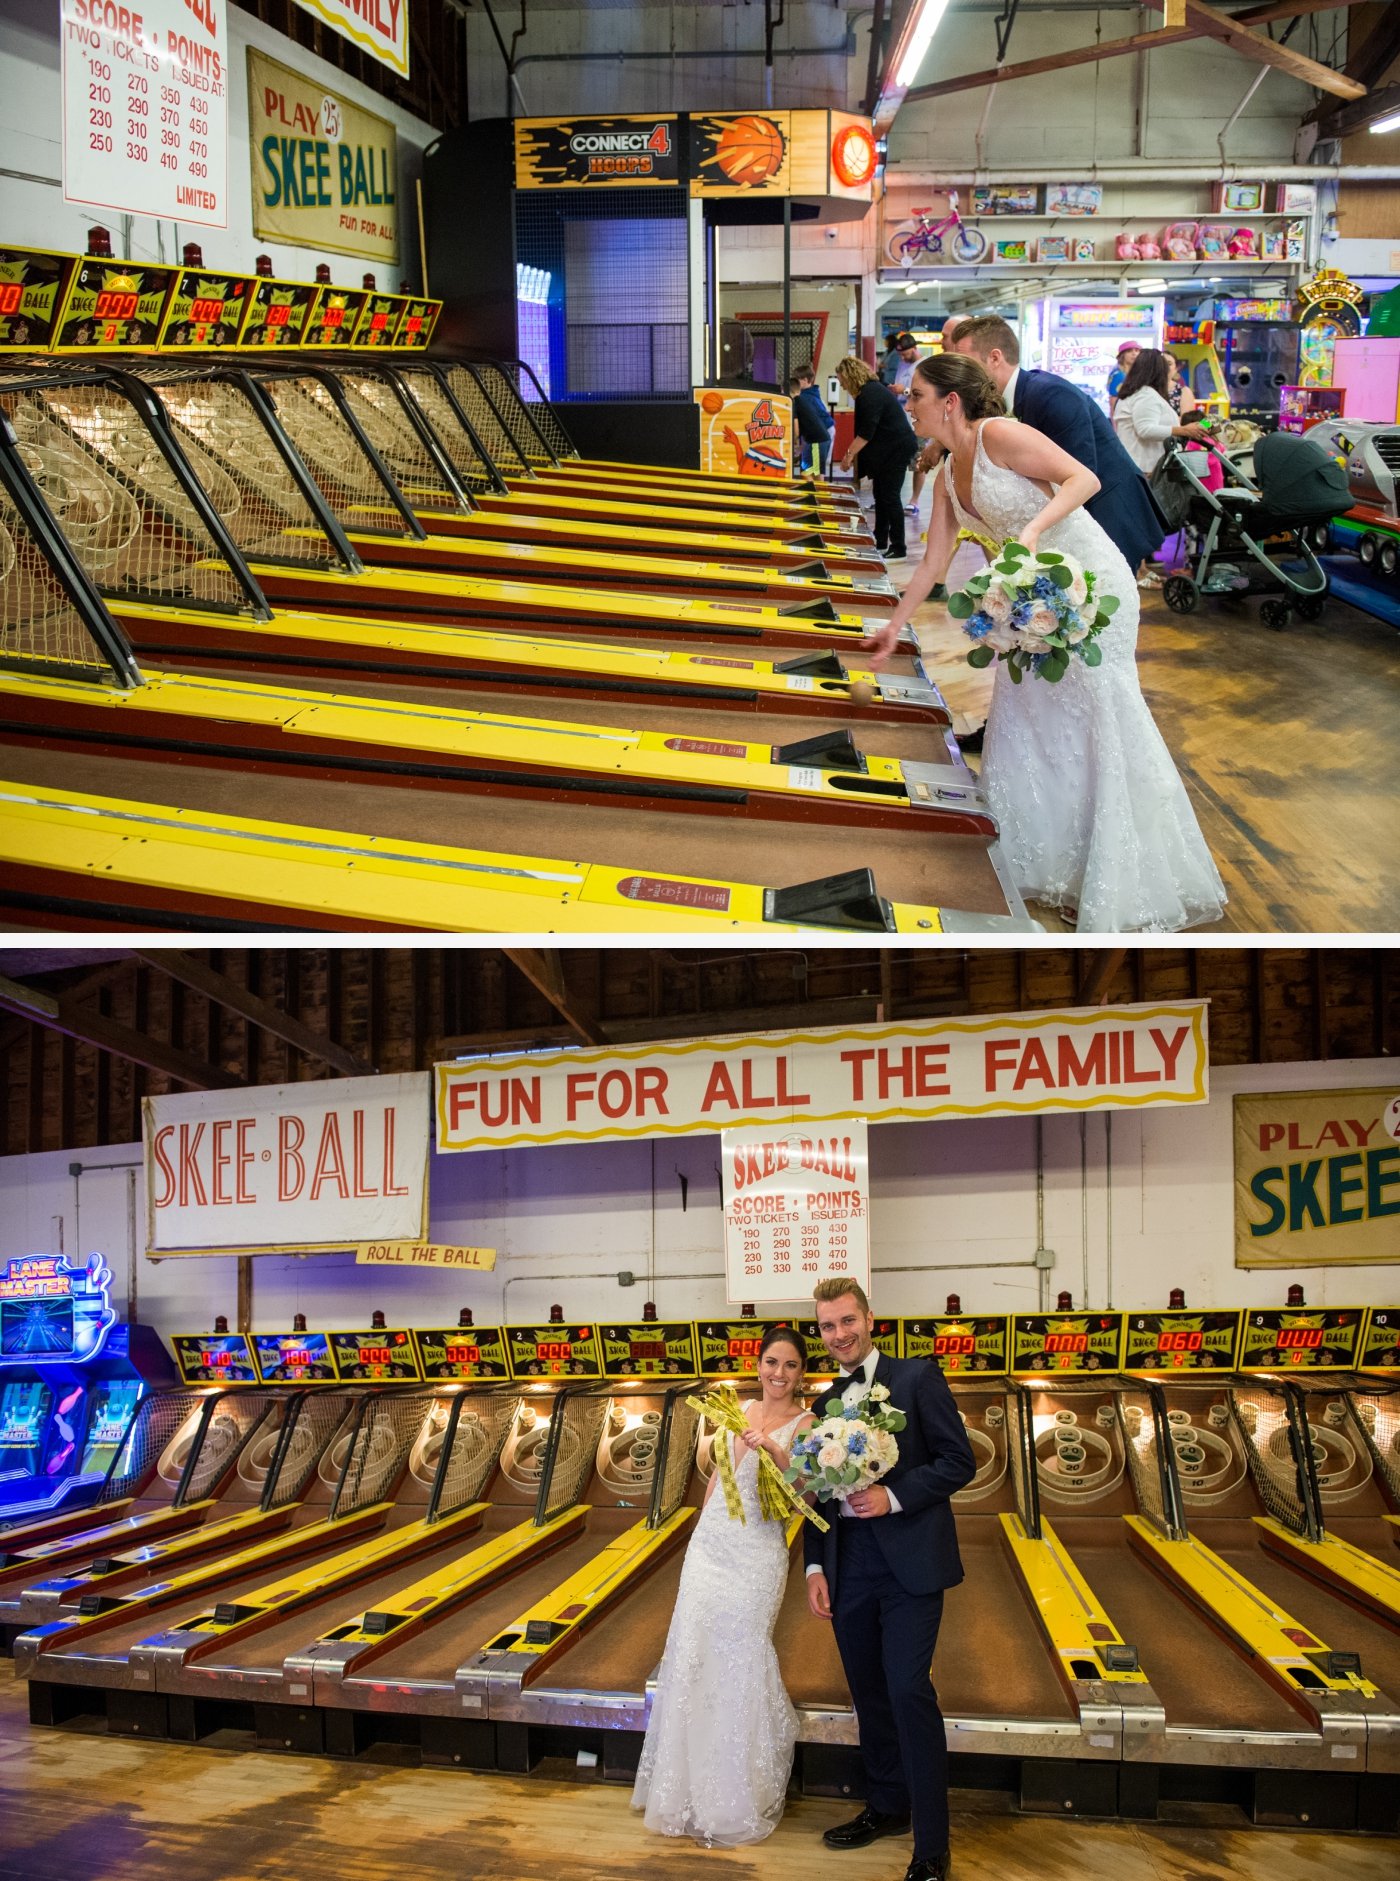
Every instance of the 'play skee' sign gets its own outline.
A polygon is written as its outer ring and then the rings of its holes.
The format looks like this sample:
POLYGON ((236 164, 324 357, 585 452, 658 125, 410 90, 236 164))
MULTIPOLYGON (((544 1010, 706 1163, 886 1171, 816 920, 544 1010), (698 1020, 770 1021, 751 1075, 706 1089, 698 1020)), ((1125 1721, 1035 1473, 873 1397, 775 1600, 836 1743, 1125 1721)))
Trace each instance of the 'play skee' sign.
POLYGON ((435 1067, 438 1151, 466 1151, 515 1144, 578 1143, 619 1138, 712 1133, 741 1124, 810 1123, 860 1116, 871 1122, 1130 1108, 1205 1102, 1208 1096, 1205 1002, 1187 1001, 1167 1006, 1137 1005, 765 1034, 614 1049, 548 1052, 465 1060, 435 1067))

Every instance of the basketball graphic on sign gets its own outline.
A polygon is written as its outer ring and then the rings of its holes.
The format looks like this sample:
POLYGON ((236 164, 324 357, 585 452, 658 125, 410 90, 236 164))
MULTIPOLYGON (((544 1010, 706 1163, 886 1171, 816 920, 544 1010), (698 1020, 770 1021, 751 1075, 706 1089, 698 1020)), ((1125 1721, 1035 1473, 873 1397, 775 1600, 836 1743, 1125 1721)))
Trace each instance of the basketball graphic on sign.
POLYGON ((712 415, 719 413, 723 409, 724 401, 722 395, 714 391, 706 391, 700 401, 703 412, 712 415))
POLYGON ((1391 1099, 1384 1113, 1384 1127, 1386 1132, 1393 1140, 1400 1141, 1400 1094, 1391 1099))
POLYGON ((715 150, 715 161, 731 183, 738 185, 758 185, 776 175, 784 162, 785 142, 782 132, 770 119, 747 115, 736 119, 724 127, 715 150))

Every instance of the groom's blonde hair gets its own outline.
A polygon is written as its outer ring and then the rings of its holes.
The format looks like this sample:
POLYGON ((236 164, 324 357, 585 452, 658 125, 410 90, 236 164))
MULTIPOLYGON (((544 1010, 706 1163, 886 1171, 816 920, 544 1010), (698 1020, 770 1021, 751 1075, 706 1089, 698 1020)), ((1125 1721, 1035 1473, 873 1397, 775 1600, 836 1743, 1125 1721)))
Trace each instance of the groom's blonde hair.
POLYGON ((829 1303, 846 1296, 854 1297, 862 1312, 869 1316, 871 1310, 869 1300, 862 1286, 857 1280, 832 1277, 818 1282, 813 1293, 814 1303, 829 1303))

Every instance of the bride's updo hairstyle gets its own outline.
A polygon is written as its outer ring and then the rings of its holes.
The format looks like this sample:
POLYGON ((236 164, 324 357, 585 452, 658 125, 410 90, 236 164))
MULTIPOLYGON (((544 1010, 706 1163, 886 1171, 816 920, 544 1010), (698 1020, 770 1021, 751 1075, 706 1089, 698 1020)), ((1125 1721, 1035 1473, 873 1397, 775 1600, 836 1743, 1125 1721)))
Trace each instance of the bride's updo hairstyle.
POLYGON ((989 417, 1005 415, 1005 405, 991 377, 977 359, 967 355, 945 353, 924 358, 917 363, 915 371, 941 398, 954 393, 959 398, 964 416, 970 423, 989 417))
POLYGON ((793 1327, 779 1325, 769 1327, 762 1337, 758 1356, 760 1361, 771 1346, 778 1343, 786 1343, 792 1346, 797 1353, 802 1371, 805 1372, 807 1360, 807 1348, 804 1336, 793 1327))

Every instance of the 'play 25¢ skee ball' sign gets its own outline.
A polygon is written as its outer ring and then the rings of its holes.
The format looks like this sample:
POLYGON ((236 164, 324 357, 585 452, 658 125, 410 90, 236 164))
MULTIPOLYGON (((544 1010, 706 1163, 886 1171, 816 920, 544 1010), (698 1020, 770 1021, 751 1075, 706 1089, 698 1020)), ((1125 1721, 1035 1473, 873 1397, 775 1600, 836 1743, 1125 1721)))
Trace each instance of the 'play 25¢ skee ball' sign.
POLYGON ((873 1122, 1148 1107, 1206 1102, 1208 1097, 1205 1001, 1186 1001, 1167 1006, 1137 1005, 772 1033, 614 1049, 545 1052, 457 1061, 436 1066, 437 1148, 442 1153, 517 1144, 578 1143, 633 1137, 706 1134, 741 1125, 810 1124, 857 1117, 873 1122))
POLYGON ((869 1287, 869 1242, 868 1132, 863 1120, 851 1120, 823 1131, 753 1128, 723 1131, 721 1135, 727 1299, 730 1304, 788 1301, 809 1297, 816 1282, 836 1275, 869 1287))
POLYGON ((428 1075, 424 1073, 150 1097, 142 1105, 147 1197, 147 1252, 153 1255, 318 1250, 355 1247, 365 1242, 426 1241, 428 1140, 428 1075))

